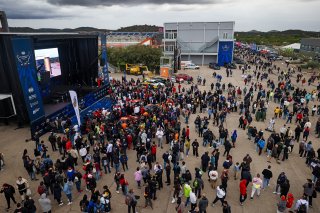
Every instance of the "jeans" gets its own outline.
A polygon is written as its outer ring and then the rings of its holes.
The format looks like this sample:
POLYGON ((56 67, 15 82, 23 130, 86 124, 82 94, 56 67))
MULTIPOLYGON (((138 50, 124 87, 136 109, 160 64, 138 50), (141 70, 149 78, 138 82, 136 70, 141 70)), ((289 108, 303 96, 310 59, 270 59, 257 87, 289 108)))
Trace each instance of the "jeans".
POLYGON ((114 164, 116 172, 119 172, 120 164, 118 163, 116 163, 114 164))
POLYGON ((187 157, 189 154, 189 149, 187 147, 186 152, 187 157))
POLYGON ((188 205, 190 201, 190 197, 187 197, 185 204, 185 206, 189 206, 188 205))
POLYGON ((205 148, 208 142, 208 140, 203 140, 203 145, 205 148))
POLYGON ((314 177, 312 179, 314 183, 316 183, 318 179, 316 176, 312 175, 314 177))
POLYGON ((105 173, 106 175, 107 171, 110 173, 111 173, 110 165, 108 164, 103 166, 105 173))
POLYGON ((80 181, 76 181, 75 183, 77 191, 80 192, 81 190, 81 181, 79 180, 80 181))
POLYGON ((224 143, 224 138, 219 138, 219 142, 222 146, 224 143))
POLYGON ((262 188, 265 189, 269 184, 270 179, 267 178, 263 178, 263 183, 262 188))
POLYGON ((29 175, 31 180, 35 180, 36 179, 35 174, 34 172, 30 172, 29 175))
POLYGON ((66 194, 67 198, 68 198, 69 202, 72 202, 72 194, 66 194))

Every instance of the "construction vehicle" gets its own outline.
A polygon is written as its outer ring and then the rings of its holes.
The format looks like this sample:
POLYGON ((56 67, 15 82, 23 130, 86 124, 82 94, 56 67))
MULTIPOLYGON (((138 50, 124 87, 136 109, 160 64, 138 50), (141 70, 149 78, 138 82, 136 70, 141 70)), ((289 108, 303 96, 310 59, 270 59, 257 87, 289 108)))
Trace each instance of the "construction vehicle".
POLYGON ((148 67, 140 64, 141 65, 131 64, 126 64, 126 72, 127 74, 136 75, 140 75, 144 73, 145 72, 149 72, 148 67))

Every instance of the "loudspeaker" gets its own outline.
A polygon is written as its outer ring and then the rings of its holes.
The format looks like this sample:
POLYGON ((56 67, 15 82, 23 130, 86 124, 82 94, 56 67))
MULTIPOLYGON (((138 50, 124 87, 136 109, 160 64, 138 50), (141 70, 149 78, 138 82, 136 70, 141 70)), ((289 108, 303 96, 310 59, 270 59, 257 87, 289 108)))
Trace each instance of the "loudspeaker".
POLYGON ((2 99, 0 101, 0 117, 5 118, 9 117, 15 114, 14 109, 12 104, 11 99, 10 97, 2 99))

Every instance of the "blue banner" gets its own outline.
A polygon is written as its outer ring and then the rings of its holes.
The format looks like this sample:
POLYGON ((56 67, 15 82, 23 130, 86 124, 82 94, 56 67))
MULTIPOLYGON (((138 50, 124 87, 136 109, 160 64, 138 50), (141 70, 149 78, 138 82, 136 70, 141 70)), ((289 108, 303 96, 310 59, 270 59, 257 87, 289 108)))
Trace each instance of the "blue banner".
POLYGON ((220 66, 224 66, 227 62, 227 64, 232 62, 233 49, 233 45, 234 47, 233 41, 219 41, 219 45, 218 60, 218 65, 220 66))
POLYGON ((37 81, 34 52, 33 51, 33 47, 32 40, 28 38, 12 38, 13 51, 16 62, 17 70, 24 97, 25 102, 29 117, 30 122, 31 124, 36 121, 42 118, 43 120, 45 117, 43 106, 42 99, 37 81))
POLYGON ((106 47, 107 43, 106 38, 106 34, 102 34, 100 35, 101 41, 101 60, 104 61, 103 68, 103 72, 102 70, 104 78, 104 83, 105 85, 109 83, 109 76, 107 62, 107 51, 106 47))

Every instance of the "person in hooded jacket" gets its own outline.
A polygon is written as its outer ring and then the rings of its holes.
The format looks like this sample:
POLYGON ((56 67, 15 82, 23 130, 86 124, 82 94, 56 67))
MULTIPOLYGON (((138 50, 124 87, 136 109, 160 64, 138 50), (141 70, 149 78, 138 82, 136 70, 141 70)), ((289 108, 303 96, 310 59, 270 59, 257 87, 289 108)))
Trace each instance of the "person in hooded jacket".
POLYGON ((205 194, 202 194, 202 197, 199 201, 198 205, 199 209, 199 213, 204 213, 208 212, 206 210, 208 206, 208 199, 207 199, 205 194))
POLYGON ((86 194, 82 197, 84 198, 80 201, 79 206, 80 204, 80 209, 82 213, 86 213, 88 212, 88 208, 89 202, 86 194))
POLYGON ((294 203, 294 197, 292 193, 288 193, 286 207, 289 209, 291 209, 294 203))
POLYGON ((51 204, 51 200, 48 198, 47 197, 45 193, 43 193, 40 197, 40 199, 38 200, 41 207, 43 213, 51 213, 52 206, 51 204))
POLYGON ((247 181, 246 179, 242 179, 240 182, 240 205, 243 206, 243 204, 247 197, 247 181))
POLYGON ((277 204, 277 213, 284 213, 286 210, 286 202, 287 204, 286 198, 283 194, 281 197, 281 199, 277 204))

